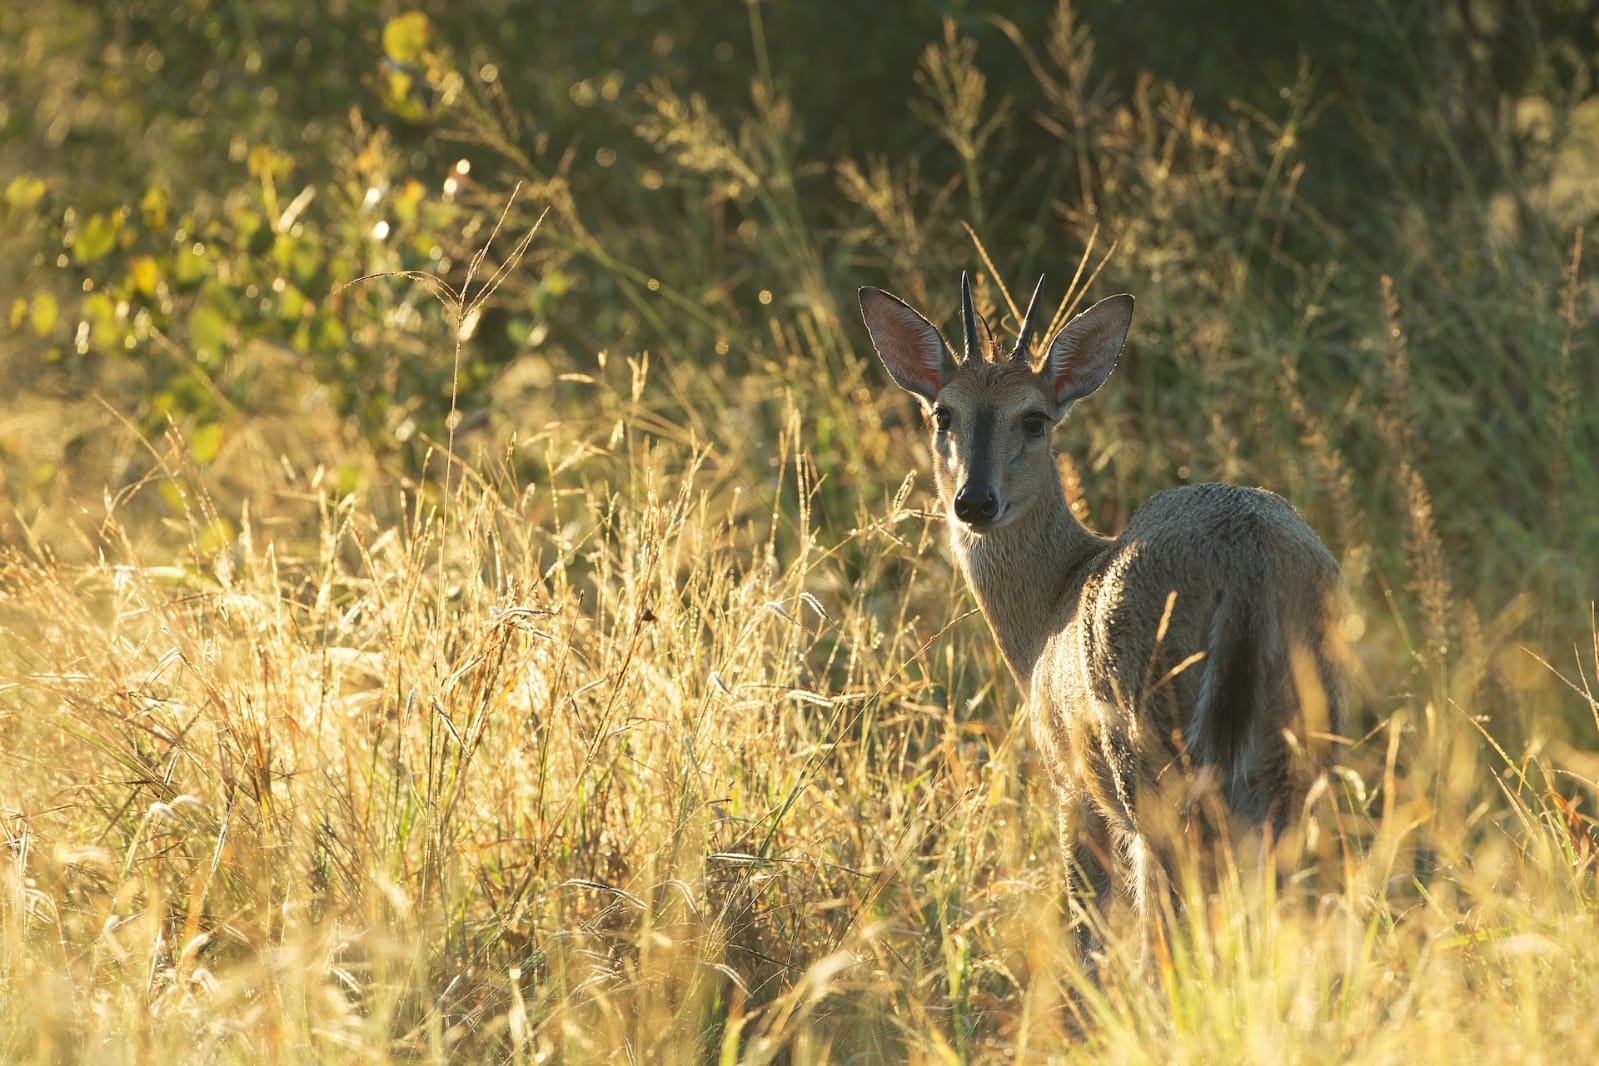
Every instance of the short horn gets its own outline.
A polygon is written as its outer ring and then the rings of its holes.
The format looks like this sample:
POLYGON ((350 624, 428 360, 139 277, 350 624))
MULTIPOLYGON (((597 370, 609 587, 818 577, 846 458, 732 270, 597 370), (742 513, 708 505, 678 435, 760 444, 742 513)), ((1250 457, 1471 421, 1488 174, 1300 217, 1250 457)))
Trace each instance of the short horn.
POLYGON ((1023 319, 1015 348, 1011 355, 1011 360, 1026 363, 1030 361, 1030 351, 1031 339, 1035 324, 1035 317, 1044 279, 1042 274, 1035 286, 1023 319))
POLYGON ((962 272, 962 313, 964 328, 965 350, 963 357, 963 363, 979 355, 982 350, 978 339, 977 328, 977 319, 974 309, 968 273, 962 272))

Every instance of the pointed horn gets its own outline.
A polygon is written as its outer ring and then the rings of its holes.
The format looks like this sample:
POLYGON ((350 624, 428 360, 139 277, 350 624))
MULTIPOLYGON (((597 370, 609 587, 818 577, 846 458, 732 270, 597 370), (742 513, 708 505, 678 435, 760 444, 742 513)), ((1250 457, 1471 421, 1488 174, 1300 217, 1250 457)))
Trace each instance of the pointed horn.
POLYGON ((983 344, 983 351, 988 352, 993 352, 996 348, 994 337, 991 327, 985 316, 978 314, 978 320, 982 328, 983 344))
POLYGON ((965 349, 962 362, 968 361, 975 356, 979 357, 982 350, 977 333, 977 318, 974 310, 969 275, 963 271, 962 276, 962 314, 964 327, 965 349))
POLYGON ((1042 274, 1035 286, 1022 322, 1015 348, 1011 355, 1011 361, 1030 362, 1030 350, 1031 338, 1035 325, 1035 316, 1044 279, 1042 274))

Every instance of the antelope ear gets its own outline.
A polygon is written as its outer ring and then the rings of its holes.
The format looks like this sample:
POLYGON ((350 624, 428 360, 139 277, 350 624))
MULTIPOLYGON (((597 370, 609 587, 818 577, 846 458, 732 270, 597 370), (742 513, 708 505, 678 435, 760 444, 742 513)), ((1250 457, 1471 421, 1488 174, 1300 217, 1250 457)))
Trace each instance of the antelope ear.
POLYGON ((953 355, 936 328, 921 315, 895 296, 874 287, 863 287, 859 291, 862 314, 877 352, 895 382, 930 408, 938 394, 959 367, 953 355))
POLYGON ((1134 303, 1133 296, 1122 294, 1103 299, 1074 318, 1059 330, 1051 340, 1041 370, 1055 399, 1058 417, 1062 417, 1075 402, 1093 393, 1104 383, 1114 368, 1130 327, 1134 303))

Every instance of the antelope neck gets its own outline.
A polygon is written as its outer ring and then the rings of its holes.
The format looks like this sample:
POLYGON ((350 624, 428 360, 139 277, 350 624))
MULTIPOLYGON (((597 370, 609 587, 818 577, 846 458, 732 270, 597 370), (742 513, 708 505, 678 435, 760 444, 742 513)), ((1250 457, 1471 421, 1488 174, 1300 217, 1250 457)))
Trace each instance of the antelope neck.
POLYGON ((1088 530, 1071 512, 1058 482, 1013 520, 981 534, 971 532, 951 517, 951 539, 955 554, 1006 661, 1024 694, 1029 690, 1031 675, 1047 640, 1073 612, 1084 565, 1109 542, 1088 530))

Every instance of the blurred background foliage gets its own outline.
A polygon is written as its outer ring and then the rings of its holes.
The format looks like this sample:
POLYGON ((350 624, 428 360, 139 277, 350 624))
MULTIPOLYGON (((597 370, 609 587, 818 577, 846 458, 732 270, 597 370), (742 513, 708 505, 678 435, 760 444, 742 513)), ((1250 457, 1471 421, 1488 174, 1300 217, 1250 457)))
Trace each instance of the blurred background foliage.
MULTIPOLYGON (((1362 681, 1347 768, 1371 855, 1309 939, 1258 937, 1246 920, 1217 951, 1178 959, 1172 1011, 1142 970, 1112 982, 1098 1048, 1126 1060, 1120 1011, 1202 1062, 1278 1056, 1297 1031, 1353 1060, 1486 1038, 1588 1061, 1593 893, 1593 649, 1599 525, 1595 247, 1599 209, 1599 0, 1309 0, 809 3, 479 0, 55 0, 0 8, 0 636, 7 640, 0 748, 13 755, 0 988, 15 1001, 0 1057, 58 1061, 62 1046, 161 1060, 152 1026, 185 1055, 268 1031, 291 1059, 304 1032, 376 1058, 498 1054, 526 1043, 528 1018, 581 1048, 601 1015, 636 1048, 737 1048, 747 1018, 779 1028, 817 1003, 841 945, 878 953, 872 975, 838 986, 817 1026, 895 1055, 1003 1060, 1059 959, 1053 834, 993 642, 937 544, 919 415, 872 358, 854 298, 863 283, 897 291, 953 333, 960 270, 998 332, 1039 273, 1074 300, 1135 291, 1139 313, 1115 377, 1058 435, 1068 492, 1092 526, 1113 532, 1151 492, 1198 479, 1267 485, 1293 499, 1340 557, 1355 593, 1362 681), (232 990, 190 992, 213 967, 232 990)), ((1277 886, 1235 914, 1278 926, 1277 886)))
MULTIPOLYGON (((9 404, 0 425, 0 473, 13 506, 0 529, 9 539, 47 539, 59 504, 138 482, 156 463, 125 431, 155 440, 171 427, 224 500, 254 484, 225 460, 253 438, 258 463, 327 464, 342 492, 385 474, 416 480, 431 449, 477 447, 615 416, 595 404, 594 381, 652 359, 652 390, 633 406, 664 437, 711 446, 758 485, 788 399, 799 396, 814 446, 823 515, 846 522, 861 498, 887 497, 907 467, 908 405, 886 392, 852 308, 855 286, 882 283, 935 314, 953 311, 957 272, 982 265, 968 223, 1014 288, 1047 271, 1056 297, 1086 247, 1092 263, 1114 245, 1093 292, 1137 291, 1141 313, 1119 383, 1076 423, 1071 450, 1089 465, 1095 524, 1113 530, 1146 494, 1183 479, 1234 479, 1278 486, 1312 512, 1374 596, 1405 588, 1428 550, 1490 625, 1530 593, 1550 619, 1582 620, 1599 533, 1586 515, 1595 485, 1592 221, 1599 208, 1599 6, 1589 0, 1227 4, 887 2, 873 5, 597 0, 586 4, 63 0, 0 12, 1 310, 9 404), (488 284, 542 217, 535 239, 497 286, 488 284)), ((1003 311, 1000 288, 984 276, 979 299, 1003 311)), ((183 510, 182 485, 162 485, 173 514, 183 510)))

